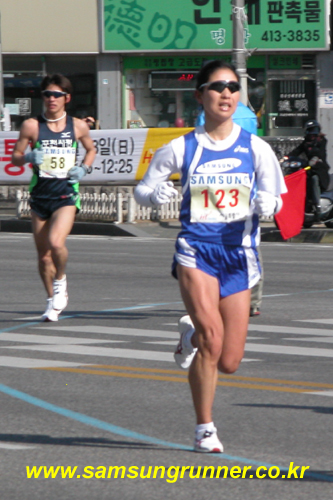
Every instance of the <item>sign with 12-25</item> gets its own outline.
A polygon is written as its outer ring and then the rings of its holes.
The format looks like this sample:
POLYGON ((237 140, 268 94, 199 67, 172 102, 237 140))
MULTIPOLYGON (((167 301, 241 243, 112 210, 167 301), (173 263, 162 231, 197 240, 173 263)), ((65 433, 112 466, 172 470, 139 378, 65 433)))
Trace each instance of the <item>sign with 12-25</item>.
MULTIPOLYGON (((206 50, 215 51, 232 50, 233 40, 232 2, 228 0, 170 0, 156 3, 149 0, 104 0, 103 23, 104 52, 180 51, 206 50)), ((308 50, 322 50, 329 49, 328 27, 329 9, 329 0, 259 0, 248 2, 245 8, 247 20, 244 25, 244 42, 247 49, 257 49, 273 51, 308 50)))

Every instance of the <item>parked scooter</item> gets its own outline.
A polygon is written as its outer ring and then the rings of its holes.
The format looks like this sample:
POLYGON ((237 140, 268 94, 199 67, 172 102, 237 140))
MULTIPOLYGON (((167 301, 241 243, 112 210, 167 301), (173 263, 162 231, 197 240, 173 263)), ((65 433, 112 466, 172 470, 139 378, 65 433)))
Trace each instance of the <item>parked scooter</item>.
MULTIPOLYGON (((304 219, 303 226, 305 228, 309 228, 316 222, 322 222, 329 228, 333 228, 333 174, 330 174, 330 182, 326 191, 321 193, 320 198, 321 213, 320 213, 318 221, 318 216, 316 212, 316 207, 311 198, 306 198, 304 219)), ((302 169, 307 170, 311 168, 307 161, 298 157, 285 157, 280 160, 282 170, 284 177, 302 169)))

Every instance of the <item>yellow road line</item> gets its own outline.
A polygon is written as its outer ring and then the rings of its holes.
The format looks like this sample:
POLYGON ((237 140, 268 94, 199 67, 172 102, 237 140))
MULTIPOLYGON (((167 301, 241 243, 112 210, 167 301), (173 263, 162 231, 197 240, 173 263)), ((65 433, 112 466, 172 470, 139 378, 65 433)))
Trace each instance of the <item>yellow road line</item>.
MULTIPOLYGON (((160 372, 160 371, 172 374, 176 370, 161 370, 147 369, 148 373, 124 373, 120 371, 105 370, 89 368, 76 368, 54 367, 48 367, 44 368, 36 368, 41 370, 56 371, 70 373, 117 377, 134 379, 155 380, 162 381, 188 383, 187 377, 180 377, 161 375, 154 375, 153 372, 160 372)), ((219 380, 217 383, 218 386, 233 387, 257 390, 261 390, 294 393, 301 393, 308 392, 308 388, 281 387, 273 385, 256 384, 232 381, 228 382, 219 380)), ((312 385, 308 382, 304 383, 296 381, 294 385, 313 386, 325 388, 327 384, 320 385, 316 383, 312 385)), ((287 383, 292 384, 292 381, 279 381, 273 380, 272 383, 287 383)), ((267 382, 271 379, 258 379, 262 382, 267 382)), ((132 370, 137 370, 133 367, 127 367, 132 370)), ((241 377, 242 381, 246 379, 246 377, 241 377)), ((140 369, 140 371, 146 371, 146 369, 140 369)), ((185 372, 177 372, 183 375, 185 372)), ((125 367, 120 367, 120 369, 125 369, 125 367)), ((248 377, 249 381, 252 377, 248 377)))
MULTIPOLYGON (((219 374, 219 379, 237 380, 264 383, 300 386, 326 388, 333 389, 333 384, 323 383, 295 381, 290 380, 276 379, 265 378, 255 377, 249 377, 234 375, 227 375, 219 374)), ((130 366, 110 365, 90 365, 90 368, 101 369, 123 370, 130 371, 152 373, 159 373, 173 375, 180 375, 185 376, 186 372, 184 370, 180 370, 160 369, 156 368, 134 367, 130 366)))

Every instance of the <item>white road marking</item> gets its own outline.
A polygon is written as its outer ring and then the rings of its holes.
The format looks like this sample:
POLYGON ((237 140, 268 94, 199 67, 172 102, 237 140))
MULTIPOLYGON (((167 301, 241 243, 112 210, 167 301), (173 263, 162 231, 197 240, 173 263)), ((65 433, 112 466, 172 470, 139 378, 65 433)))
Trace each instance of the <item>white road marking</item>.
MULTIPOLYGON (((298 342, 304 341, 305 342, 309 342, 324 343, 333 344, 333 337, 317 337, 315 338, 294 338, 292 339, 293 341, 298 342)), ((283 339, 286 340, 291 340, 290 338, 286 338, 288 339, 283 339)))
MULTIPOLYGON (((18 345, 2 346, 2 349, 14 349, 18 351, 42 352, 68 354, 75 356, 93 356, 168 362, 174 363, 173 352, 163 352, 148 350, 105 347, 92 344, 127 342, 130 337, 142 337, 141 343, 153 345, 168 346, 174 347, 179 338, 178 332, 172 331, 137 329, 99 326, 95 325, 75 326, 61 326, 57 324, 52 325, 43 323, 38 326, 32 326, 30 329, 47 330, 48 334, 26 334, 5 332, 0 335, 0 340, 18 342, 31 345, 18 345), (64 333, 75 332, 93 334, 93 338, 79 338, 54 335, 49 335, 53 331, 64 333), (99 335, 114 335, 126 337, 126 340, 106 340, 95 337, 99 335), (144 339, 151 338, 151 341, 144 339)), ((303 347, 290 345, 294 341, 301 341, 333 343, 333 330, 296 327, 290 327, 271 325, 249 325, 249 330, 253 332, 277 333, 295 335, 303 335, 304 338, 291 338, 282 340, 289 341, 289 345, 281 345, 258 343, 263 337, 249 336, 245 348, 246 352, 318 357, 333 358, 333 349, 303 347)), ((86 363, 59 361, 6 356, 0 356, 0 366, 7 366, 25 368, 64 366, 79 366, 86 365, 86 363)), ((261 359, 246 358, 242 361, 263 361, 261 359)))
POLYGON ((326 324, 330 325, 329 324, 333 325, 333 319, 312 319, 310 320, 294 320, 294 321, 310 323, 326 324))
POLYGON ((57 336, 37 335, 31 334, 9 333, 2 333, 0 336, 0 341, 21 342, 31 343, 46 344, 57 344, 61 345, 66 344, 86 344, 109 343, 119 343, 124 341, 96 339, 68 337, 62 336, 57 336))
POLYGON ((68 354, 79 355, 93 356, 112 357, 134 359, 150 360, 159 361, 174 362, 173 353, 150 351, 128 349, 101 347, 73 345, 50 345, 48 346, 38 345, 32 346, 4 346, 3 349, 15 349, 31 351, 37 351, 68 354))
MULTIPOLYGON (((78 345, 73 346, 57 345, 44 346, 42 345, 37 345, 33 346, 6 346, 2 349, 16 349, 32 351, 39 351, 57 353, 93 356, 110 357, 145 360, 170 362, 174 363, 173 353, 153 351, 148 351, 128 349, 95 347, 91 346, 87 347, 78 345)), ((254 359, 245 359, 242 361, 258 361, 254 359)), ((56 361, 54 366, 59 366, 56 361)), ((1 358, 0 360, 0 367, 1 365, 1 358)))
POLYGON ((246 344, 245 350, 251 352, 256 352, 276 354, 308 356, 319 357, 324 357, 333 358, 333 349, 309 348, 305 347, 284 346, 260 344, 246 344))
POLYGON ((1 449, 18 450, 25 450, 31 449, 36 447, 34 446, 26 445, 6 443, 0 442, 0 447, 1 449))
POLYGON ((29 358, 6 356, 0 356, 0 366, 4 367, 21 368, 35 368, 58 367, 69 367, 90 366, 90 364, 85 363, 69 362, 57 360, 50 360, 29 358))
MULTIPOLYGON (((42 314, 37 315, 39 316, 32 316, 20 317, 20 321, 29 321, 31 320, 36 321, 41 320, 41 316, 42 314)), ((13 320, 17 320, 17 318, 13 318, 13 320)))
POLYGON ((319 329, 299 327, 295 327, 272 325, 258 325, 250 324, 248 328, 249 331, 257 331, 269 333, 295 334, 300 335, 325 336, 333 336, 333 330, 325 329, 319 329))
POLYGON ((171 339, 175 339, 179 340, 179 333, 175 332, 156 330, 136 329, 126 328, 110 327, 91 325, 92 326, 85 325, 87 326, 52 326, 48 327, 44 326, 32 327, 35 329, 44 329, 61 331, 76 332, 84 333, 101 334, 127 336, 154 337, 159 337, 171 339))
POLYGON ((141 342, 145 344, 156 345, 166 345, 174 346, 174 348, 177 344, 177 341, 175 340, 171 341, 147 341, 141 342))
MULTIPOLYGON (((177 345, 177 341, 143 341, 142 343, 146 344, 157 345, 168 345, 175 346, 177 345)), ((263 338, 261 337, 255 337, 249 336, 248 335, 247 340, 259 340, 263 338)))
POLYGON ((319 392, 307 392, 304 394, 309 394, 322 396, 333 397, 333 391, 321 391, 319 392))

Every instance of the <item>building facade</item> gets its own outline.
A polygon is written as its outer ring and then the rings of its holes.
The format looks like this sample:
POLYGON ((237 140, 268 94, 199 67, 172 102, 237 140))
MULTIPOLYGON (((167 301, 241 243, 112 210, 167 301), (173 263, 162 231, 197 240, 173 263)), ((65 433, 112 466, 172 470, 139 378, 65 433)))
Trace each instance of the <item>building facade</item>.
MULTIPOLYGON (((50 0, 0 0, 3 86, 1 98, 12 130, 17 130, 24 119, 41 111, 39 87, 42 78, 48 73, 61 72, 70 78, 75 89, 69 112, 75 116, 94 115, 102 129, 172 127, 193 127, 199 110, 193 95, 196 74, 205 61, 215 58, 222 58, 232 61, 235 55, 235 18, 243 31, 243 45, 236 50, 245 51, 248 77, 247 92, 249 103, 257 115, 260 135, 274 137, 302 136, 304 123, 309 119, 318 118, 325 133, 333 116, 333 59, 330 47, 330 20, 331 3, 327 0, 247 0, 245 9, 237 7, 238 0, 231 6, 230 0, 170 0, 162 5, 146 0, 59 0, 55 3, 50 0)), ((329 137, 329 159, 333 165, 332 142, 329 137)))

